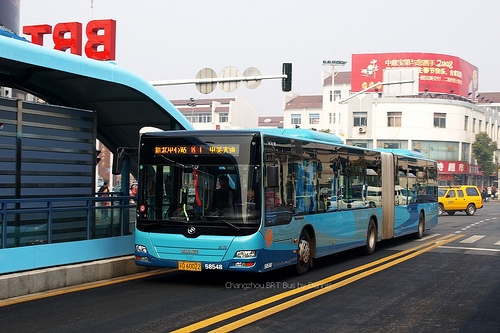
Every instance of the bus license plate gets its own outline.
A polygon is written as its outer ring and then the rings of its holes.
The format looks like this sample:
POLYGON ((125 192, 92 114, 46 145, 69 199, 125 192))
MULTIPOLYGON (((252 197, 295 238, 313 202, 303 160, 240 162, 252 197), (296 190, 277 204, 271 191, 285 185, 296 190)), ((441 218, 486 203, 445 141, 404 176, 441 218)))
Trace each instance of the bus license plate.
POLYGON ((187 262, 179 261, 178 264, 178 268, 179 270, 194 271, 202 271, 201 262, 187 262))

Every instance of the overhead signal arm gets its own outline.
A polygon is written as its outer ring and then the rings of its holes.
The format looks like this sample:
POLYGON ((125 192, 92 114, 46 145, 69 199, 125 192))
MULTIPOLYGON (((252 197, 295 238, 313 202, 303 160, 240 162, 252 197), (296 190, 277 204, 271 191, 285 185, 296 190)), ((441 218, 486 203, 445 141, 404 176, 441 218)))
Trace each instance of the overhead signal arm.
POLYGON ((244 82, 247 87, 251 89, 255 88, 260 84, 261 80, 272 79, 282 79, 282 91, 286 92, 291 91, 292 83, 292 63, 283 63, 281 75, 261 75, 258 69, 252 67, 248 68, 241 77, 235 67, 227 67, 221 72, 220 77, 216 77, 215 73, 212 69, 206 68, 199 71, 195 79, 170 80, 150 81, 153 86, 165 86, 174 85, 195 84, 200 92, 205 93, 209 93, 213 91, 217 83, 221 83, 222 90, 229 92, 235 90, 238 86, 240 82, 244 82), (237 84, 233 84, 229 85, 227 84, 232 82, 237 84))

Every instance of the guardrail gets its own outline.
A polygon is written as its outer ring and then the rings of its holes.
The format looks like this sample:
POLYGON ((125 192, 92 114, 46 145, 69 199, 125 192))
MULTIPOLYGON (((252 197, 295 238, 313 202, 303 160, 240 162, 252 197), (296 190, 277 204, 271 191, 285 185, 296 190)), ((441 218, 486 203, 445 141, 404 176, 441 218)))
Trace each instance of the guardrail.
POLYGON ((59 198, 15 199, 0 199, 0 205, 1 241, 0 248, 8 248, 44 244, 48 244, 128 235, 133 233, 136 215, 135 210, 135 197, 123 196, 120 192, 116 193, 106 193, 107 196, 59 198))

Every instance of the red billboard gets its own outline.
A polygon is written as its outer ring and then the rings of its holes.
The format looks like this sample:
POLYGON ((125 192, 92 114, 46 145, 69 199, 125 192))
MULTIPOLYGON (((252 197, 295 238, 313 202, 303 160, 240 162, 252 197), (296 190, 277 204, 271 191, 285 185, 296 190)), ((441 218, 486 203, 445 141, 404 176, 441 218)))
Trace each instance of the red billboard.
POLYGON ((394 68, 417 67, 419 72, 419 92, 440 93, 458 95, 467 98, 471 98, 475 96, 478 86, 478 69, 463 59, 453 56, 441 54, 429 53, 420 53, 413 52, 409 53, 389 53, 367 54, 352 54, 352 63, 351 86, 352 92, 358 92, 378 82, 383 82, 383 73, 385 68, 394 68))

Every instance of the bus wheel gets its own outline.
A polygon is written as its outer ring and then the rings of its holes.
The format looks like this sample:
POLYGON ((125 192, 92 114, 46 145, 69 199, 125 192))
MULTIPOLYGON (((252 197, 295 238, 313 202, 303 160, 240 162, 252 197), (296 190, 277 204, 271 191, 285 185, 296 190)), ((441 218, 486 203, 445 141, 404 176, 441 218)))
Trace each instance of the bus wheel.
POLYGON ((375 223, 373 219, 370 219, 367 230, 366 241, 366 253, 369 255, 373 254, 375 250, 377 238, 377 232, 375 223))
POLYGON ((311 245, 309 233, 305 230, 302 230, 299 240, 298 245, 297 259, 296 270, 299 275, 303 274, 307 272, 310 266, 311 258, 311 245))
POLYGON ((416 234, 416 238, 418 239, 420 239, 424 236, 425 228, 425 221, 424 214, 421 212, 419 216, 418 230, 416 234))

